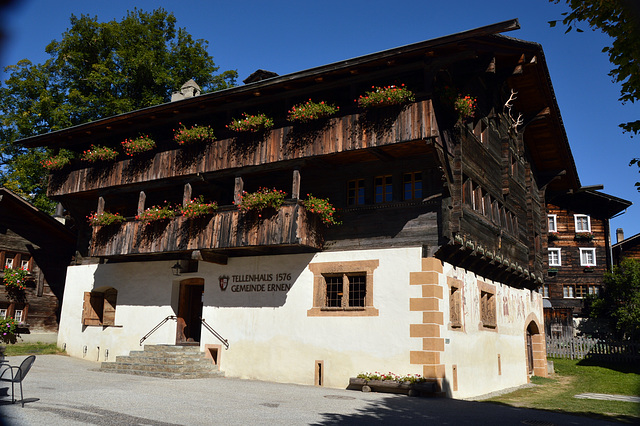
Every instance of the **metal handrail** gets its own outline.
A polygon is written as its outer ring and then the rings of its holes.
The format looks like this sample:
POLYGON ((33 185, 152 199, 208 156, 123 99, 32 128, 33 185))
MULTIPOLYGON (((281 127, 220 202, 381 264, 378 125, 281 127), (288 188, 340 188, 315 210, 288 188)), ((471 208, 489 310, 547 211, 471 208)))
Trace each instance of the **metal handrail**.
POLYGON ((141 347, 143 343, 151 334, 152 334, 156 331, 169 320, 173 319, 174 320, 178 319, 176 318, 178 317, 174 315, 170 315, 165 318, 161 321, 150 331, 143 337, 141 339, 139 343, 141 347))
POLYGON ((204 318, 200 317, 200 319, 204 327, 210 332, 219 340, 224 344, 227 350, 228 350, 229 346, 228 340, 223 338, 220 334, 216 331, 206 322, 204 318))

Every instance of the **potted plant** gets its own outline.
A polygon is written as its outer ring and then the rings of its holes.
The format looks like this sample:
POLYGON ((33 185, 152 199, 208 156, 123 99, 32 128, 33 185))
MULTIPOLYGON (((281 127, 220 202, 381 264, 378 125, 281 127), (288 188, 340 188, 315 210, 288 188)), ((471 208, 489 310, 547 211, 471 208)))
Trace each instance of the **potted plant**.
POLYGON ((26 289, 26 278, 28 274, 28 271, 23 269, 13 269, 7 267, 4 271, 3 281, 7 289, 23 290, 26 289))
POLYGON ((140 221, 147 225, 153 222, 158 221, 170 219, 175 217, 176 213, 174 208, 169 204, 162 206, 153 206, 147 209, 139 215, 135 215, 135 219, 140 221))
POLYGON ((215 140, 213 129, 209 126, 201 126, 195 125, 190 128, 186 128, 182 123, 179 122, 180 128, 174 131, 174 140, 180 145, 187 145, 204 142, 211 142, 215 140))
POLYGON ((84 151, 81 158, 85 161, 92 162, 105 161, 109 161, 113 160, 117 157, 118 153, 113 149, 108 147, 97 145, 92 144, 89 150, 84 151))
POLYGON ((250 132, 255 133, 265 131, 273 127, 274 124, 273 119, 268 117, 264 114, 250 115, 243 113, 244 118, 238 119, 233 119, 231 123, 225 127, 235 132, 250 132))
POLYGON ((473 117, 475 113, 477 105, 477 99, 472 97, 469 95, 458 95, 454 102, 454 109, 458 114, 460 119, 464 120, 473 117))
POLYGON ((121 224, 127 220, 118 213, 103 212, 99 214, 94 212, 87 217, 89 223, 93 226, 105 226, 121 224))
MULTIPOLYGON (((17 334, 17 324, 13 318, 0 318, 0 341, 4 343, 15 343, 17 334)), ((2 355, 4 352, 2 350, 2 355)))
POLYGON ((384 87, 380 87, 372 86, 372 90, 365 93, 365 95, 361 95, 356 101, 359 107, 367 109, 372 108, 399 105, 415 101, 415 94, 403 85, 397 86, 393 85, 384 87))
POLYGON ((251 211, 256 211, 260 212, 268 208, 279 209, 283 203, 287 194, 283 191, 274 189, 260 188, 256 192, 250 193, 243 191, 240 202, 236 206, 244 213, 251 211))
POLYGON ((187 218, 192 219, 210 214, 217 210, 218 206, 216 202, 206 203, 205 204, 203 196, 201 196, 196 199, 191 200, 185 205, 181 207, 180 211, 183 217, 187 218))
POLYGON ((57 155, 47 158, 41 161, 43 167, 48 170, 59 170, 70 164, 74 157, 74 153, 72 151, 61 149, 57 155))
POLYGON ((132 156, 155 149, 156 145, 155 141, 147 135, 137 137, 133 139, 126 139, 121 142, 125 155, 132 156))
POLYGON ((294 122, 307 123, 316 120, 325 118, 336 113, 340 109, 337 106, 323 102, 316 103, 309 99, 309 101, 294 106, 288 113, 288 120, 294 122))
POLYGON ((350 378, 349 389, 358 389, 367 392, 371 391, 382 392, 407 394, 411 396, 418 395, 421 393, 432 393, 436 391, 436 386, 434 382, 428 381, 419 374, 397 375, 390 372, 385 374, 377 372, 371 373, 359 373, 356 378, 350 378))
POLYGON ((334 206, 329 202, 329 199, 323 199, 315 197, 311 194, 307 194, 307 199, 302 201, 303 206, 311 213, 317 215, 320 219, 323 224, 328 225, 338 225, 342 223, 336 220, 335 215, 336 210, 334 206))

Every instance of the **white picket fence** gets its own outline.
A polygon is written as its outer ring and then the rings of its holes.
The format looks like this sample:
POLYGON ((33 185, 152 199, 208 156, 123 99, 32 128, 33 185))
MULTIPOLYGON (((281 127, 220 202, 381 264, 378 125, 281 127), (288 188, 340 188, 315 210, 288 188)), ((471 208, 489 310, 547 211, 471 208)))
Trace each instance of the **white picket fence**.
POLYGON ((640 344, 632 342, 616 342, 584 337, 575 337, 571 338, 546 336, 546 340, 547 356, 553 358, 583 359, 585 358, 602 360, 623 363, 640 361, 640 344))

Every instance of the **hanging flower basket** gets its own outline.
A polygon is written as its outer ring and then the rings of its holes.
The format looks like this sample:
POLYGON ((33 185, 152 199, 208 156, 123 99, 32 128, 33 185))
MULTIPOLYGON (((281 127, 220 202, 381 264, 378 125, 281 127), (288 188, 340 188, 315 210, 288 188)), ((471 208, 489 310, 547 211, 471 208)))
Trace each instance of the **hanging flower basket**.
POLYGON ((233 119, 231 123, 225 127, 235 132, 249 132, 256 133, 268 130, 273 127, 274 123, 272 118, 267 117, 265 114, 249 115, 245 113, 242 115, 246 118, 238 119, 233 119))
POLYGON ((99 214, 97 213, 93 213, 87 217, 89 223, 93 226, 103 226, 118 225, 126 221, 126 219, 118 213, 103 212, 99 214))
POLYGON ((164 206, 155 206, 148 208, 140 215, 136 215, 135 219, 147 224, 158 221, 170 219, 174 218, 176 215, 176 211, 169 203, 164 206))
POLYGON ((213 130, 210 126, 201 126, 195 125, 190 128, 187 128, 179 122, 180 129, 174 130, 174 140, 180 145, 187 145, 201 143, 206 143, 214 141, 216 139, 214 135, 213 130))
POLYGON ((58 154, 58 155, 42 160, 41 163, 44 168, 51 171, 54 170, 59 170, 70 164, 74 156, 73 152, 67 150, 61 149, 58 154))
POLYGON ((302 202, 303 206, 311 213, 318 216, 321 222, 326 225, 338 225, 342 222, 337 221, 335 217, 336 210, 334 206, 329 202, 329 199, 323 199, 315 197, 311 194, 307 194, 307 199, 302 202))
POLYGON ((255 211, 261 211, 268 208, 279 209, 283 203, 287 194, 283 191, 274 189, 263 188, 259 188, 259 190, 252 193, 243 192, 241 199, 237 206, 242 212, 255 211))
POLYGON ((288 113, 288 120, 293 122, 306 123, 316 120, 323 119, 336 113, 340 108, 336 106, 322 101, 317 103, 310 100, 302 104, 295 105, 288 113))
POLYGON ((29 271, 23 269, 19 269, 5 268, 4 273, 3 281, 7 289, 11 288, 19 290, 23 290, 26 289, 26 279, 29 271))
POLYGON ((218 206, 216 202, 206 203, 205 204, 203 196, 199 196, 201 197, 192 200, 184 206, 181 207, 180 211, 183 216, 190 219, 201 217, 206 215, 211 214, 217 210, 218 206))
POLYGON ((106 161, 110 161, 115 159, 118 155, 117 151, 111 148, 103 146, 95 145, 91 145, 90 149, 83 152, 82 160, 90 162, 106 161))
POLYGON ((356 101, 359 107, 367 109, 372 108, 400 105, 415 101, 415 96, 413 92, 408 89, 403 84, 399 86, 394 85, 383 87, 372 86, 372 90, 365 93, 365 95, 361 95, 356 101))
POLYGON ((124 152, 128 156, 135 156, 135 155, 150 151, 156 148, 156 142, 147 135, 132 139, 126 139, 121 142, 124 152))

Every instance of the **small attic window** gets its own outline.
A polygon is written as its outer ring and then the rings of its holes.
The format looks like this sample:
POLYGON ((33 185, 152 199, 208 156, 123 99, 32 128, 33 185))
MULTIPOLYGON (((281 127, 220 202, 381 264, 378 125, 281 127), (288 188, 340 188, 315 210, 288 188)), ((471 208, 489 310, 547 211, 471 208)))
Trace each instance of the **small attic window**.
POLYGON ((260 69, 258 69, 245 79, 244 78, 243 83, 248 84, 252 83, 271 78, 277 77, 278 75, 277 73, 260 69))

